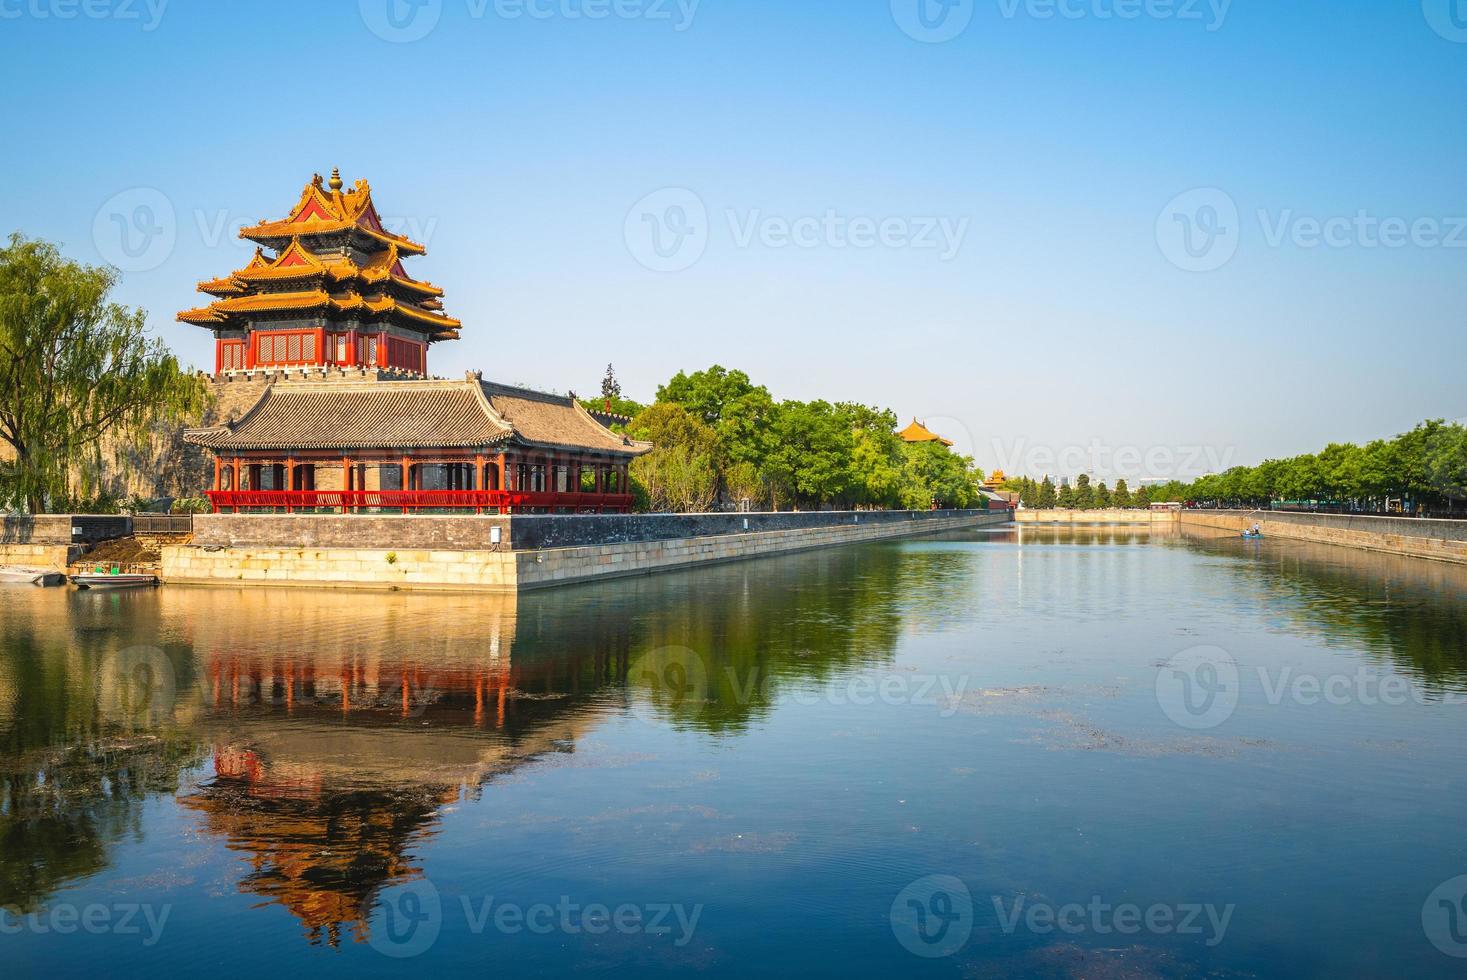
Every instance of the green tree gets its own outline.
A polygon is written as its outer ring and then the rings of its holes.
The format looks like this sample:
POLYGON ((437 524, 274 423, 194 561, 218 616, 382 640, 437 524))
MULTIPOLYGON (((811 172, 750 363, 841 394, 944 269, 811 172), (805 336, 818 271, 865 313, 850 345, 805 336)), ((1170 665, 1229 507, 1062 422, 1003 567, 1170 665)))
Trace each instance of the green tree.
POLYGON ((1111 492, 1103 480, 1094 488, 1093 497, 1093 506, 1097 509, 1107 509, 1111 507, 1113 502, 1111 492))
POLYGON ((1112 496, 1113 507, 1124 509, 1135 507, 1135 502, 1124 478, 1118 478, 1112 496))
POLYGON ((1055 507, 1057 502, 1057 496, 1055 486, 1051 478, 1047 474, 1040 485, 1036 506, 1040 509, 1051 509, 1055 507))
POLYGON ((64 258, 54 245, 15 234, 0 252, 0 436, 12 449, 15 459, 0 470, 0 497, 35 514, 70 497, 69 475, 73 464, 100 451, 103 440, 142 441, 152 425, 198 415, 208 402, 208 390, 203 378, 185 372, 160 341, 147 337, 144 310, 128 308, 107 299, 119 278, 112 268, 87 266, 64 258))
POLYGON ((1058 491, 1057 500, 1058 506, 1063 509, 1073 509, 1076 505, 1074 488, 1068 484, 1063 484, 1058 491))
POLYGON ((1092 509, 1094 505, 1094 494, 1088 474, 1080 474, 1075 481, 1074 492, 1074 508, 1083 510, 1092 509))

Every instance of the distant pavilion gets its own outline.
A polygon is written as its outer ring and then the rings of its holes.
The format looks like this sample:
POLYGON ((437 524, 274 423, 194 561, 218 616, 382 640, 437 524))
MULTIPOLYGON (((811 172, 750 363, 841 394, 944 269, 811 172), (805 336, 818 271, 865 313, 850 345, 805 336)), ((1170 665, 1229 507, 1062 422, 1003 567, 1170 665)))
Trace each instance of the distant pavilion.
POLYGON ((952 447, 955 443, 932 432, 926 428, 925 424, 913 419, 912 423, 898 434, 906 443, 939 443, 947 447, 952 447))
POLYGON ((401 258, 425 253, 422 245, 385 230, 364 179, 345 192, 338 171, 325 183, 315 175, 287 218, 241 229, 240 235, 259 244, 250 263, 228 276, 198 284, 215 301, 179 314, 179 319, 214 332, 216 391, 257 382, 260 394, 236 417, 216 426, 187 431, 185 440, 210 450, 215 456, 214 489, 208 493, 216 511, 371 511, 470 510, 480 513, 628 512, 632 504, 627 473, 630 460, 652 449, 608 428, 625 419, 588 409, 574 398, 488 382, 475 372, 455 381, 427 375, 427 350, 435 342, 458 339, 461 322, 442 313, 441 288, 408 277, 401 258))

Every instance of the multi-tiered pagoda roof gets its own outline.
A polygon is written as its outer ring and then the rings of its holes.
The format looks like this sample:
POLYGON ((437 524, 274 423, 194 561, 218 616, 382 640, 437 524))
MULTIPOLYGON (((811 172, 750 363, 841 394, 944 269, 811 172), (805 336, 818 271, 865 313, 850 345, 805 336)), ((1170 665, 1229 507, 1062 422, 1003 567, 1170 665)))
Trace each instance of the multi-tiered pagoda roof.
POLYGON ((252 369, 257 366, 372 366, 426 373, 426 347, 433 342, 457 339, 461 322, 443 313, 441 288, 412 278, 404 268, 402 258, 424 254, 423 245, 386 230, 364 179, 346 191, 337 170, 327 184, 315 174, 286 219, 266 221, 241 229, 240 236, 260 245, 248 264, 224 277, 199 282, 199 290, 217 299, 208 305, 180 312, 179 320, 214 330, 218 344, 217 372, 252 369))

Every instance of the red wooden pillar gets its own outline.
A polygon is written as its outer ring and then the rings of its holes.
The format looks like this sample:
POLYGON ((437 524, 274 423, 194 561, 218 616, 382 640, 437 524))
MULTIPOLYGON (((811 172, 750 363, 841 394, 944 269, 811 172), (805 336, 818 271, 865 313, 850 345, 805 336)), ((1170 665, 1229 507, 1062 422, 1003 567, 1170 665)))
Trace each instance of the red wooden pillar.
MULTIPOLYGON (((405 493, 411 489, 411 463, 409 457, 404 456, 401 463, 402 469, 402 487, 405 493)), ((407 499, 405 496, 404 500, 403 513, 406 514, 410 511, 407 505, 407 499)))
POLYGON ((220 459, 216 455, 215 460, 215 478, 214 489, 217 491, 222 491, 222 464, 220 459))
POLYGON ((353 474, 350 457, 342 456, 342 487, 343 491, 341 512, 345 514, 350 513, 349 502, 349 496, 352 491, 353 474))
MULTIPOLYGON (((284 482, 288 491, 293 492, 296 490, 295 472, 295 461, 293 457, 288 457, 285 464, 284 482)), ((287 495, 286 499, 286 512, 289 513, 293 512, 293 507, 291 502, 291 498, 287 495)))
POLYGON ((486 473, 485 457, 478 453, 475 457, 474 474, 469 489, 476 492, 476 514, 483 515, 483 504, 486 498, 483 493, 486 473))

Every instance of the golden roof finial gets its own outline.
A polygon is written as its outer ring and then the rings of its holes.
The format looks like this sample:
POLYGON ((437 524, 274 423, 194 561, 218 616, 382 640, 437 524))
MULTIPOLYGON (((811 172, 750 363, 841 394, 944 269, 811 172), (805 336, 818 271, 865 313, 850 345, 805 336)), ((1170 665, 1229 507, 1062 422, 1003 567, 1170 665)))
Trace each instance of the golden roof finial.
POLYGON ((340 175, 338 168, 333 168, 331 178, 328 185, 332 191, 339 192, 343 186, 343 181, 340 175))

